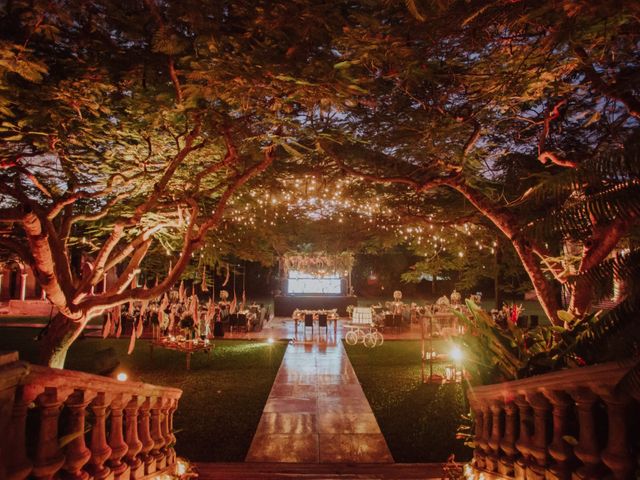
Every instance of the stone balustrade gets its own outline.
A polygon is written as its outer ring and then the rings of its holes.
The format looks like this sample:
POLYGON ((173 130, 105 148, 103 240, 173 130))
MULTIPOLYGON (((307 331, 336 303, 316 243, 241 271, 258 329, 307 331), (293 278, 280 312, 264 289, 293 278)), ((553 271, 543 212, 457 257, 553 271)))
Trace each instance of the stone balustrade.
POLYGON ((638 413, 638 400, 614 388, 629 368, 616 363, 610 363, 595 366, 565 370, 511 382, 473 388, 468 396, 475 419, 475 445, 473 460, 466 470, 467 478, 488 480, 509 479, 544 480, 611 479, 620 480, 635 479, 638 472, 640 429, 638 413))
POLYGON ((179 389, 162 387, 131 381, 122 382, 110 378, 73 371, 48 368, 20 362, 16 353, 0 355, 0 479, 22 480, 28 477, 40 480, 59 478, 71 480, 119 480, 140 479, 173 472, 176 466, 175 439, 173 432, 173 416, 182 393, 179 389))

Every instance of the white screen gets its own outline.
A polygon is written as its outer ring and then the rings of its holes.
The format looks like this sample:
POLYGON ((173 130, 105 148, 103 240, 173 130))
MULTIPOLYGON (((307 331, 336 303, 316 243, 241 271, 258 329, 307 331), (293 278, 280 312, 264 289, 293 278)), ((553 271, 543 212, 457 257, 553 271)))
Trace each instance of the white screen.
POLYGON ((340 277, 334 275, 324 276, 323 277, 315 276, 296 271, 289 271, 288 282, 288 294, 341 294, 341 282, 340 277))

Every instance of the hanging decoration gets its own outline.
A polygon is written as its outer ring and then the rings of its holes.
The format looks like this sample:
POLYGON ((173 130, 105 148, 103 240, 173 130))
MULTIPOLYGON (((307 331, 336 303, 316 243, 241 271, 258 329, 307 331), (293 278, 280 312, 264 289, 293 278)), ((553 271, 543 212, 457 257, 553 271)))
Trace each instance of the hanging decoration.
POLYGON ((227 285, 230 279, 230 267, 228 263, 226 265, 226 270, 225 279, 222 285, 224 287, 227 285))
POLYGON ((178 292, 179 296, 179 300, 182 304, 183 303, 186 301, 186 295, 184 283, 184 280, 181 280, 178 292))
POLYGON ((354 255, 350 252, 345 252, 338 254, 330 254, 320 252, 307 254, 302 253, 294 254, 286 254, 283 259, 285 272, 293 270, 317 276, 323 276, 331 274, 336 275, 343 276, 347 275, 352 269, 354 262, 354 255))
POLYGON ((204 292, 208 292, 208 288, 206 280, 206 266, 203 266, 202 280, 201 287, 201 291, 204 292))

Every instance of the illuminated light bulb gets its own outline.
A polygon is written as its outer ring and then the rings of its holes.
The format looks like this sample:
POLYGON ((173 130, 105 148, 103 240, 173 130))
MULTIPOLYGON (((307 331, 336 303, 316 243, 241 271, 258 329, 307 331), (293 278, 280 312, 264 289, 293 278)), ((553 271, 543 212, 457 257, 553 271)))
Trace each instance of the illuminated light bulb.
POLYGON ((450 354, 450 357, 454 362, 459 363, 462 361, 463 357, 463 353, 459 347, 458 346, 454 346, 451 350, 449 356, 450 354))
POLYGON ((121 382, 123 382, 127 381, 128 377, 128 375, 124 372, 119 372, 116 377, 117 380, 121 382))

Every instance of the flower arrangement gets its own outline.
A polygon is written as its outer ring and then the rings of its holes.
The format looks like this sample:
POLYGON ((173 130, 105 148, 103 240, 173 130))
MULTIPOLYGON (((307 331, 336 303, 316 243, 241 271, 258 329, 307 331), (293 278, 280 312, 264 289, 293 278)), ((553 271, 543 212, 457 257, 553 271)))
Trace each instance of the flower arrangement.
POLYGON ((193 335, 194 331, 195 323, 193 317, 190 313, 185 313, 181 318, 179 324, 180 327, 183 331, 186 337, 193 335))
POLYGON ((518 305, 514 304, 507 304, 505 303, 503 307, 503 312, 505 313, 505 317, 513 324, 517 324, 517 321, 520 315, 524 312, 524 308, 522 304, 518 305))
POLYGON ((330 274, 335 274, 342 275, 352 270, 354 262, 354 257, 352 253, 348 252, 344 252, 339 254, 315 253, 288 254, 283 257, 283 265, 286 271, 292 270, 319 276, 330 274))

